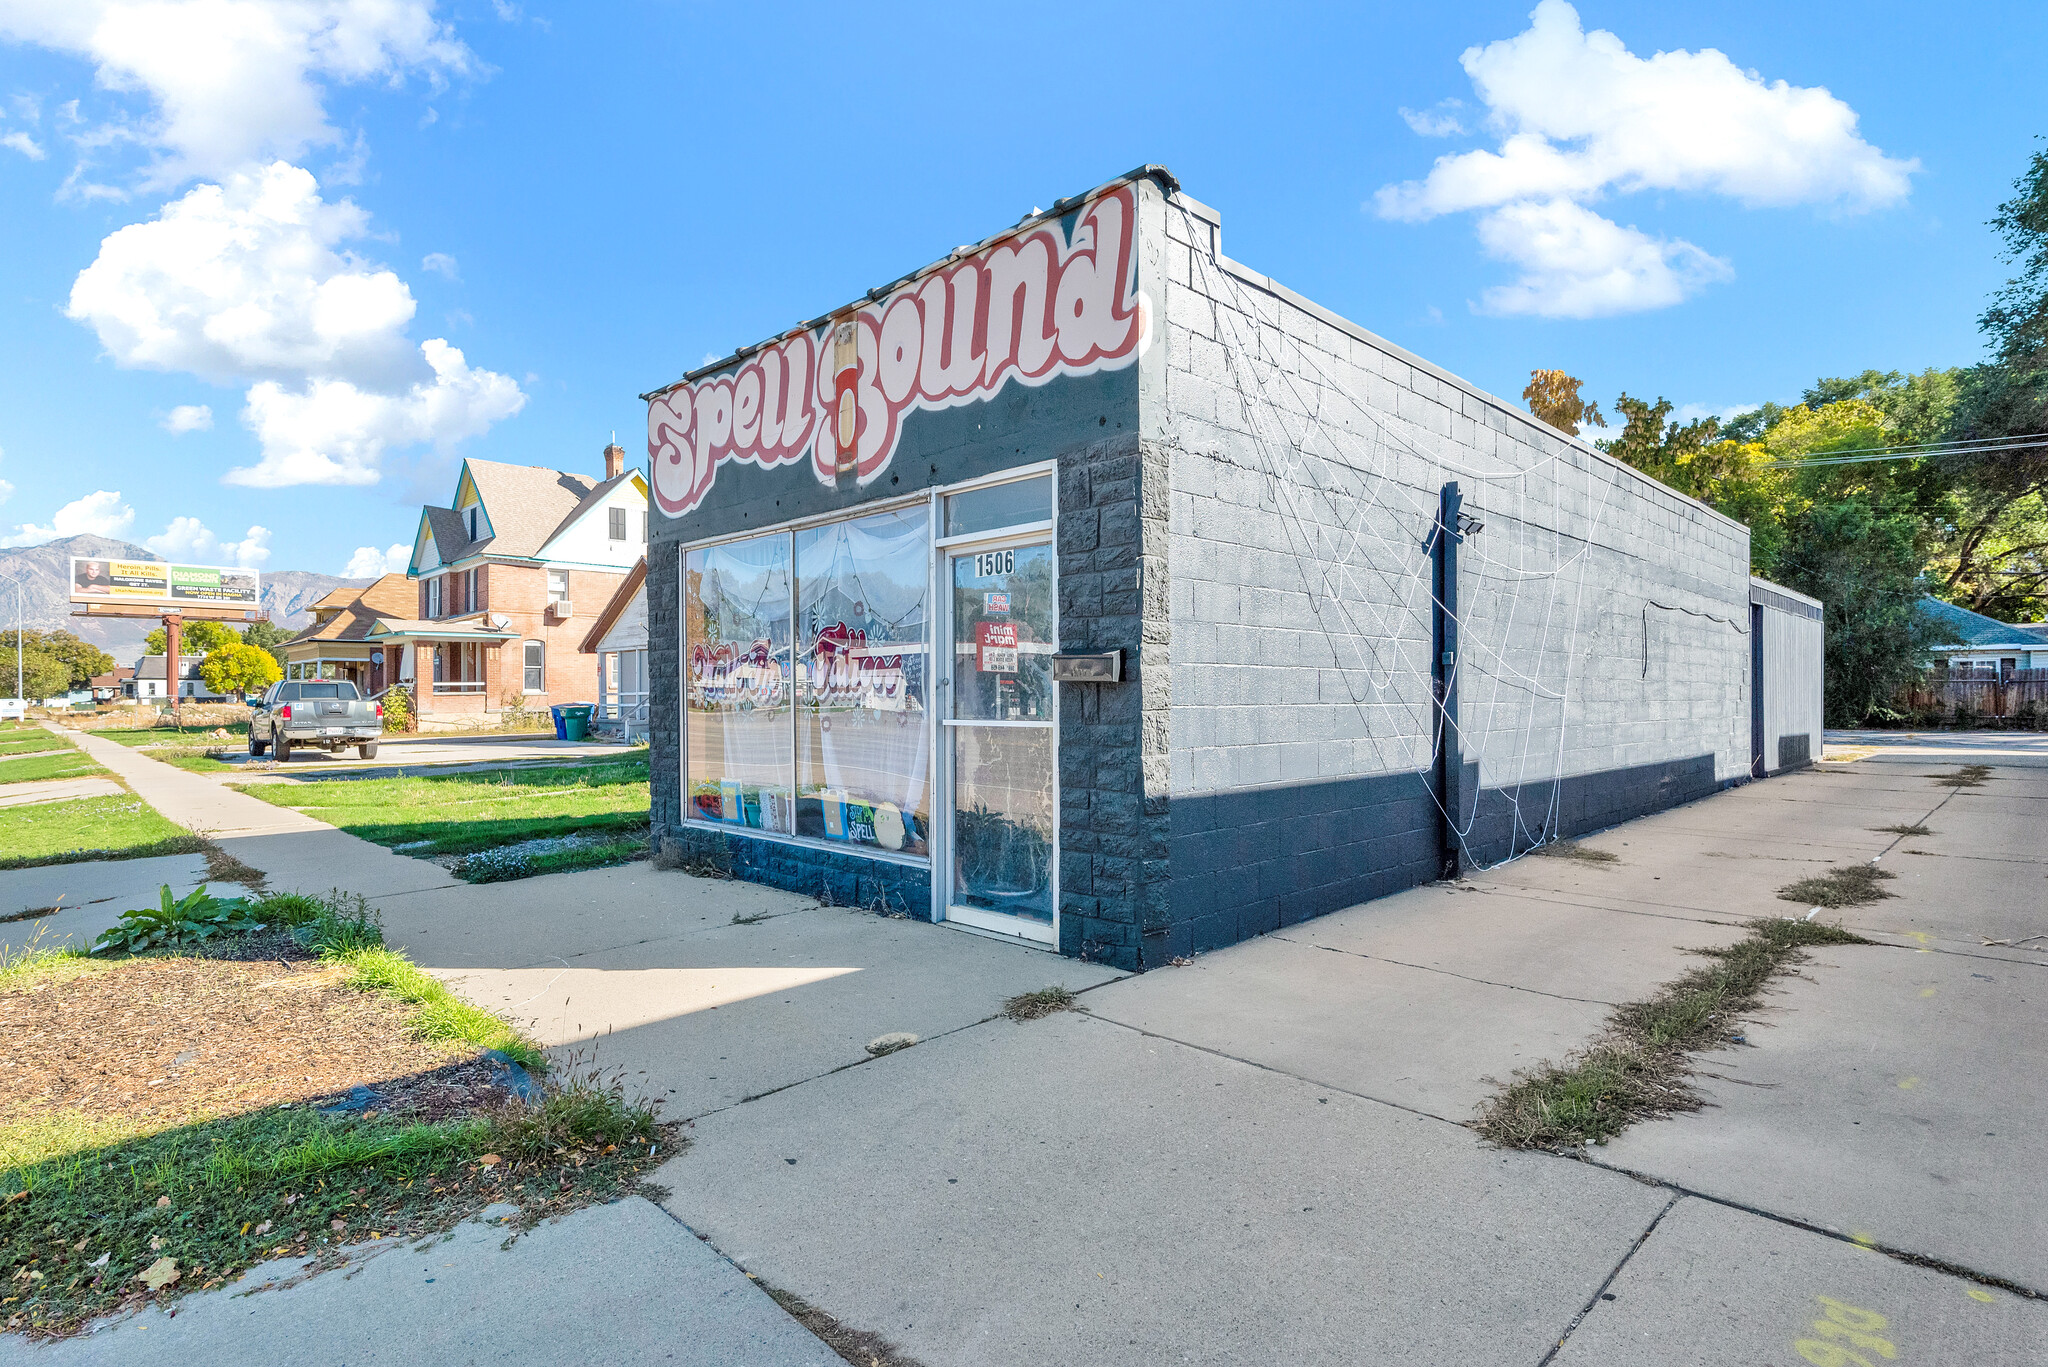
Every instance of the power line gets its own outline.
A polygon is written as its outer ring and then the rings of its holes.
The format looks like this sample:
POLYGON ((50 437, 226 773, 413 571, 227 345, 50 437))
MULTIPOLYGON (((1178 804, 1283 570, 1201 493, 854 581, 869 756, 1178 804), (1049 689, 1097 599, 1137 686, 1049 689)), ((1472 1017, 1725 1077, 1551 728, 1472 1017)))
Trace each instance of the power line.
POLYGON ((1976 440, 1852 449, 1813 456, 1761 462, 1752 468, 1800 468, 1816 466, 1935 458, 1939 457, 2001 454, 2048 447, 2048 436, 2032 434, 2020 436, 1976 440))

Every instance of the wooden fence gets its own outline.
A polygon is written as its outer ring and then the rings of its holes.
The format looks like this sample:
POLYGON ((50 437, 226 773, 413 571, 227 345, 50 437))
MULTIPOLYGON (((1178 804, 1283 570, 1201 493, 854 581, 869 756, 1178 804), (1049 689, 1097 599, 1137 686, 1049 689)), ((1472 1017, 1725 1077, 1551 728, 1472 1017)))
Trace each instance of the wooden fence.
POLYGON ((2000 721, 2024 726, 2048 727, 2048 669, 2021 669, 1998 674, 1987 671, 1933 671, 1907 689, 1901 709, 1917 715, 1951 721, 2000 721))

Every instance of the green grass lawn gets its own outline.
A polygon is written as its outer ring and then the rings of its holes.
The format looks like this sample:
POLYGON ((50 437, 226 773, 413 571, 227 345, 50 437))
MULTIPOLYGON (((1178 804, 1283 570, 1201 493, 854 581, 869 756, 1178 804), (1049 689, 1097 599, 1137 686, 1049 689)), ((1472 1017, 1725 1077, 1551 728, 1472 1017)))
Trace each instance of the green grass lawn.
POLYGON ((40 727, 12 727, 0 731, 0 757, 28 754, 37 752, 73 748, 73 742, 67 737, 40 727))
POLYGON ((223 746, 246 741, 248 726, 247 722, 236 722, 225 727, 207 726, 123 728, 94 729, 92 735, 131 747, 181 742, 189 744, 220 740, 212 735, 215 730, 226 729, 232 739, 219 741, 223 746))
POLYGON ((0 785, 51 779, 80 777, 106 773, 105 769, 81 752, 67 749, 61 753, 43 754, 9 759, 0 757, 0 785))
POLYGON ((201 852, 201 839, 163 817, 140 798, 125 794, 0 808, 0 870, 97 859, 121 859, 201 852))
POLYGON ((648 765, 645 750, 596 763, 397 778, 294 783, 268 782, 235 785, 238 789, 278 805, 297 809, 384 846, 412 846, 402 852, 419 857, 473 853, 528 839, 580 831, 640 831, 647 826, 649 807, 648 765))

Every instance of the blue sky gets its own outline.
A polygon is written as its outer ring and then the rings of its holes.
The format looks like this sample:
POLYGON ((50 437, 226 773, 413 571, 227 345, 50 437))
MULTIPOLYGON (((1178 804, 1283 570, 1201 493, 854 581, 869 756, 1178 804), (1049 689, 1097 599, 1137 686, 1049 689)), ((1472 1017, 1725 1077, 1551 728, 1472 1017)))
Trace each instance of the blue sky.
POLYGON ((643 391, 1139 163, 1162 162, 1223 215, 1229 254, 1492 391, 1513 398, 1536 365, 1569 369, 1604 403, 1621 390, 1714 411, 1796 396, 1816 375, 1970 362, 1983 355, 1973 320, 2004 273, 1985 222, 2048 128, 2039 91, 2048 13, 2040 4, 1917 5, 1643 4, 1458 5, 708 6, 225 0, 196 12, 172 0, 0 0, 0 505, 0 541, 104 529, 179 556, 336 572, 410 538, 422 499, 445 500, 460 454, 594 471, 611 430, 640 458, 643 391))

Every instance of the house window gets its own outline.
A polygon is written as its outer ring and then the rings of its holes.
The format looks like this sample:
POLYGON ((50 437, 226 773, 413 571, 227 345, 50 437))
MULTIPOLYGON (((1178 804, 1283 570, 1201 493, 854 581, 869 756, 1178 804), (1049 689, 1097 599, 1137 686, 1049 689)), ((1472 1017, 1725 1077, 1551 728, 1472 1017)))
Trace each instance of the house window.
POLYGON ((465 596, 466 610, 470 612, 480 611, 482 605, 478 594, 479 582, 479 571, 473 568, 465 573, 465 596))
POLYGON ((569 600, 569 572, 564 569, 549 569, 547 573, 548 577, 548 601, 552 606, 569 600))
POLYGON ((627 509, 615 507, 608 510, 609 540, 621 542, 627 540, 627 509))
POLYGON ((478 508, 473 505, 467 511, 467 531, 469 539, 473 542, 477 539, 478 529, 478 508))
POLYGON ((438 576, 427 581, 427 618, 439 618, 442 614, 442 579, 438 576))
POLYGON ((544 642, 530 640, 524 643, 523 654, 523 690, 529 693, 545 693, 544 672, 544 642))
POLYGON ((649 539, 649 513, 642 511, 639 518, 640 540, 644 545, 649 539))

